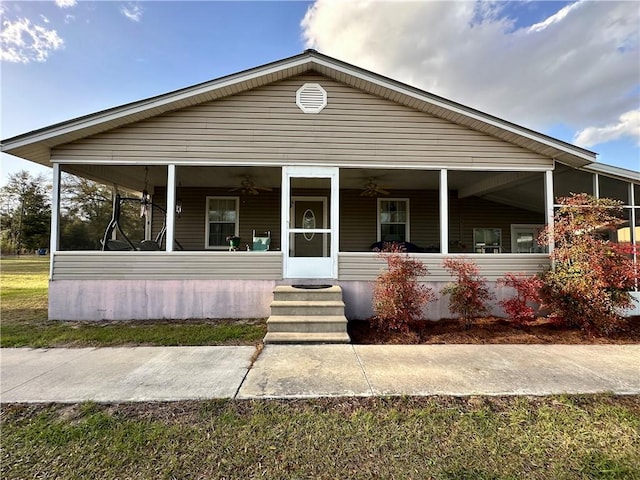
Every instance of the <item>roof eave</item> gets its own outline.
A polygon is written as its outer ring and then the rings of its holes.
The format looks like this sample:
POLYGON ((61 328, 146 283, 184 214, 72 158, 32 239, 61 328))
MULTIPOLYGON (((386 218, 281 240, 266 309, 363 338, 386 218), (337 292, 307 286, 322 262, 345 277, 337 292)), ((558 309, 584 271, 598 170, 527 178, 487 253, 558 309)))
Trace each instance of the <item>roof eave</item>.
POLYGON ((397 93, 425 102, 429 109, 446 111, 454 113, 461 125, 477 120, 487 126, 487 132, 499 138, 503 134, 515 134, 521 139, 523 148, 527 148, 526 141, 532 141, 534 145, 550 150, 545 155, 574 167, 582 167, 596 161, 595 153, 539 133, 438 96, 308 49, 300 54, 189 87, 80 117, 3 140, 1 147, 2 151, 45 165, 50 165, 50 149, 54 147, 77 139, 185 107, 184 102, 195 104, 215 99, 215 92, 254 81, 267 84, 271 75, 280 75, 280 79, 293 75, 298 75, 312 69, 329 76, 331 72, 362 80, 397 93), (289 69, 290 75, 281 75, 289 69))

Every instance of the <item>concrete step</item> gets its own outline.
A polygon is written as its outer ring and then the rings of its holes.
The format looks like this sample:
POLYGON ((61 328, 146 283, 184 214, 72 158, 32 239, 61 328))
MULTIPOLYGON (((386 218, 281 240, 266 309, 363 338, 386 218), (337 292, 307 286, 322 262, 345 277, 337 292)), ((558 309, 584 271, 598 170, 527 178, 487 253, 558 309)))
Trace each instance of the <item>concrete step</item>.
POLYGON ((288 344, 313 343, 349 343, 350 339, 347 333, 309 333, 273 332, 269 331, 266 335, 264 339, 265 344, 283 343, 288 344))
POLYGON ((263 342, 268 343, 346 343, 350 341, 347 331, 347 320, 344 314, 345 305, 342 300, 342 290, 339 286, 317 289, 311 289, 297 288, 290 285, 279 285, 274 290, 274 300, 271 304, 271 315, 267 322, 267 334, 263 342))
POLYGON ((336 301, 342 301, 342 289, 338 286, 333 286, 329 288, 321 289, 306 289, 296 288, 292 286, 284 285, 278 286, 274 289, 274 301, 317 301, 321 300, 336 301))
POLYGON ((344 315, 344 303, 341 301, 273 301, 271 304, 271 315, 280 316, 284 315, 303 316, 335 316, 344 315))
POLYGON ((267 321, 267 327, 269 332, 313 333, 342 333, 347 331, 347 320, 344 315, 334 316, 271 316, 267 321))

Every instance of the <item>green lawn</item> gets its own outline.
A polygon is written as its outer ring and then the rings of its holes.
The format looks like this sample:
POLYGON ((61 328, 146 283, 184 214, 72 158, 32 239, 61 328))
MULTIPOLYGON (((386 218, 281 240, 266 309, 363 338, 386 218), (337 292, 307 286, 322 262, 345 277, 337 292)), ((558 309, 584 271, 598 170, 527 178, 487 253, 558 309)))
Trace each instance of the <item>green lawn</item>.
POLYGON ((130 345, 250 345, 259 343, 266 333, 266 322, 260 319, 245 321, 156 321, 132 322, 48 322, 47 315, 48 257, 34 257, 6 258, 0 259, 0 319, 0 347, 74 347, 130 345))
POLYGON ((561 397, 512 397, 346 398, 291 401, 222 401, 124 404, 36 405, 4 405, 2 416, 2 478, 112 478, 339 479, 629 479, 640 478, 640 397, 565 396, 561 397))

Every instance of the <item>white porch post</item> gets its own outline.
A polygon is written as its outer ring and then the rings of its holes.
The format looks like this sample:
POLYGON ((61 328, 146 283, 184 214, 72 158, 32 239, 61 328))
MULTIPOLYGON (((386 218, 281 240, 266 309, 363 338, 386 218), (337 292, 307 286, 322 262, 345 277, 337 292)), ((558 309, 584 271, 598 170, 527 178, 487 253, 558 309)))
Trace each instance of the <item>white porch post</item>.
POLYGON ((54 162, 53 167, 53 174, 52 195, 51 212, 50 245, 49 251, 50 257, 50 272, 49 279, 53 281, 53 274, 54 258, 59 246, 59 229, 60 201, 60 185, 61 177, 60 164, 54 162))
POLYGON ((546 222, 549 233, 549 244, 548 248, 550 256, 553 252, 554 248, 554 198, 553 175, 553 170, 545 171, 545 200, 546 222))
POLYGON ((448 254, 448 239, 449 235, 448 230, 448 222, 449 218, 448 209, 448 171, 445 169, 440 169, 440 183, 439 187, 440 199, 440 246, 441 244, 440 252, 443 254, 448 254))
POLYGON ((176 180, 176 168, 175 164, 169 164, 167 174, 167 205, 166 203, 167 211, 166 220, 167 224, 166 237, 166 251, 170 252, 174 251, 175 225, 175 208, 176 194, 175 190, 176 180))
POLYGON ((593 197, 598 198, 600 198, 599 187, 599 175, 596 173, 594 173, 592 178, 593 182, 593 197))

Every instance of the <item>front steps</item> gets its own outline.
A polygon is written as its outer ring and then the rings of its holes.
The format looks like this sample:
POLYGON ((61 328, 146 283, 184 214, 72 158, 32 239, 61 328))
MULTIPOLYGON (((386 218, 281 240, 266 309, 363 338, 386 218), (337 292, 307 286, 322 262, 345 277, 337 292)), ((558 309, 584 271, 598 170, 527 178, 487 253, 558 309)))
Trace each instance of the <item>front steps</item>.
POLYGON ((317 289, 306 289, 283 285, 275 287, 274 294, 274 299, 271 305, 271 315, 267 321, 267 332, 263 343, 349 343, 350 339, 347 333, 347 320, 344 314, 344 304, 342 300, 342 292, 339 286, 317 289))

